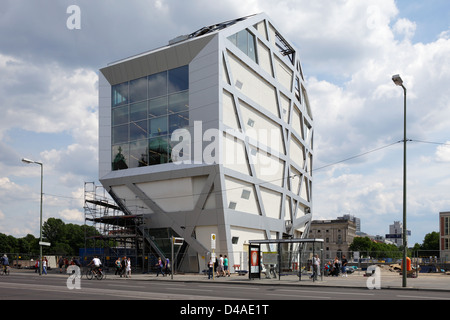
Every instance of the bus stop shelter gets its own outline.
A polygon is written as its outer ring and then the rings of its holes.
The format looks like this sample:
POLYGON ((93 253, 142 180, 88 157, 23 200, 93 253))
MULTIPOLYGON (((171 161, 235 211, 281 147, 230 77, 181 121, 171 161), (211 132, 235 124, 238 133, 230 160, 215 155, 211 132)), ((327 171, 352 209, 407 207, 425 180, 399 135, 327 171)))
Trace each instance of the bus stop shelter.
POLYGON ((323 268, 321 262, 317 270, 314 266, 316 261, 323 261, 323 239, 303 239, 283 239, 253 240, 249 241, 249 250, 248 254, 249 260, 249 279, 261 279, 261 272, 265 269, 266 278, 276 278, 278 273, 278 279, 281 280, 281 275, 297 275, 300 282, 302 275, 309 269, 312 274, 312 280, 316 281, 319 275, 323 281, 323 268))

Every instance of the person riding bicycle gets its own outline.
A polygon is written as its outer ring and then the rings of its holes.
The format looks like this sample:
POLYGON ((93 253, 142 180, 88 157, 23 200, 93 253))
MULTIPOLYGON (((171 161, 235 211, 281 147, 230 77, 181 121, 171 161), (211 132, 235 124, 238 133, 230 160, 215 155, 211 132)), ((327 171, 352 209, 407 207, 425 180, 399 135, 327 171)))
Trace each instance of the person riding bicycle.
POLYGON ((96 255, 93 259, 88 265, 89 267, 92 263, 94 266, 93 265, 93 270, 95 273, 99 273, 99 269, 101 266, 101 262, 100 260, 96 255))
POLYGON ((3 271, 5 274, 9 265, 9 261, 7 256, 5 253, 2 258, 0 260, 1 260, 1 264, 3 269, 3 271))

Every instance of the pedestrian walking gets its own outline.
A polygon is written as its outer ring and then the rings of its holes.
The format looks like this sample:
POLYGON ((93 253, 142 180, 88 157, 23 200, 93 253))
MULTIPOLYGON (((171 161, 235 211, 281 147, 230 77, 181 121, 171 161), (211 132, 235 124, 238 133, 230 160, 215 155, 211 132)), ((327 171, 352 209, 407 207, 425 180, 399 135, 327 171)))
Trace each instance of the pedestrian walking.
POLYGON ((217 274, 218 278, 220 275, 225 276, 224 271, 224 259, 222 255, 221 253, 218 260, 217 274))
POLYGON ((227 255, 225 255, 224 258, 224 263, 223 261, 224 269, 224 273, 225 277, 227 274, 229 278, 230 277, 229 266, 229 261, 227 257, 227 255))
POLYGON ((120 257, 118 257, 115 262, 115 275, 120 275, 121 268, 121 264, 120 257))
POLYGON ((320 259, 317 254, 314 257, 313 255, 312 264, 313 274, 311 276, 312 279, 317 280, 317 276, 320 275, 320 259))
POLYGON ((43 274, 47 275, 47 271, 48 261, 46 257, 44 257, 42 263, 42 269, 43 274))
POLYGON ((164 274, 166 275, 171 273, 170 265, 170 261, 169 258, 166 258, 164 266, 164 274))
POLYGON ((130 278, 131 278, 131 260, 132 259, 128 258, 126 264, 126 270, 127 276, 125 277, 130 278))
POLYGON ((213 277, 213 272, 214 262, 212 257, 211 257, 208 264, 208 279, 212 279, 213 277))
POLYGON ((336 274, 336 276, 339 276, 339 273, 341 269, 340 262, 337 256, 336 256, 334 260, 334 266, 336 274))
POLYGON ((348 261, 345 256, 344 254, 342 257, 341 263, 342 265, 342 277, 347 277, 347 272, 346 267, 348 263, 348 261))
POLYGON ((125 276, 126 274, 127 257, 125 256, 124 256, 121 262, 120 277, 125 276))
POLYGON ((63 273, 62 269, 64 265, 64 258, 61 256, 58 261, 59 271, 61 273, 63 273))
POLYGON ((163 267, 163 264, 161 259, 159 256, 158 261, 156 265, 157 269, 157 278, 159 275, 160 272, 164 277, 163 267))

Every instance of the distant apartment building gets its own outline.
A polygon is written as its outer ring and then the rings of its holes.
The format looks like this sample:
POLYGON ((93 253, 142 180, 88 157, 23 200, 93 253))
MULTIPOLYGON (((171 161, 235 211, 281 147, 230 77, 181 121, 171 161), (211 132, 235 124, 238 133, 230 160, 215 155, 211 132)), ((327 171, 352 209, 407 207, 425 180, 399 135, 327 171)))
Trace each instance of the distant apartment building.
POLYGON ((360 218, 355 217, 354 215, 346 214, 341 217, 336 218, 339 220, 349 220, 354 222, 355 223, 356 231, 357 235, 360 231, 361 233, 361 222, 360 218))
POLYGON ((311 222, 311 226, 309 234, 309 238, 316 238, 324 240, 324 259, 332 259, 336 257, 341 258, 344 254, 348 259, 350 255, 349 247, 356 235, 356 223, 351 219, 337 219, 335 220, 314 220, 311 222))
MULTIPOLYGON (((386 234, 386 240, 389 241, 399 247, 403 246, 403 223, 399 221, 394 221, 394 224, 390 225, 389 228, 389 234, 386 234)), ((408 229, 407 232, 406 237, 407 237, 412 234, 411 233, 408 229)))
POLYGON ((440 212, 439 215, 439 219, 440 241, 440 256, 441 260, 449 262, 450 260, 450 212, 440 212))

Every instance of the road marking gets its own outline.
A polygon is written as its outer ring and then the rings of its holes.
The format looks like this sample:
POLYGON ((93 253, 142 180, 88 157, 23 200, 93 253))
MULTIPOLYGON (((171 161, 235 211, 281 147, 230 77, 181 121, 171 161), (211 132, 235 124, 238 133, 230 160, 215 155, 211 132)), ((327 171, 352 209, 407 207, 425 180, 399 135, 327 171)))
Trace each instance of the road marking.
POLYGON ((199 285, 199 287, 210 288, 230 289, 237 289, 242 290, 240 289, 249 290, 259 290, 259 288, 253 287, 237 286, 229 285, 225 286, 221 285, 199 285))
POLYGON ((322 291, 318 291, 310 290, 312 291, 304 290, 286 289, 277 289, 277 291, 284 291, 291 292, 296 293, 294 292, 309 293, 331 294, 348 295, 359 295, 372 296, 375 294, 369 293, 351 292, 345 292, 339 291, 341 292, 322 291))
POLYGON ((395 295, 398 297, 405 298, 409 298, 409 299, 413 298, 418 299, 423 299, 440 300, 450 300, 450 298, 440 297, 435 297, 425 296, 421 296, 403 295, 395 295))
POLYGON ((323 296, 319 296, 303 295, 297 295, 279 294, 265 294, 268 296, 275 296, 279 297, 282 296, 289 297, 297 299, 300 298, 317 299, 332 299, 332 297, 323 296))
POLYGON ((202 291, 209 292, 213 292, 214 290, 197 289, 184 288, 177 288, 177 290, 193 291, 202 291))
POLYGON ((120 287, 135 288, 145 288, 145 286, 141 286, 129 285, 113 284, 107 284, 107 286, 114 287, 120 287))

